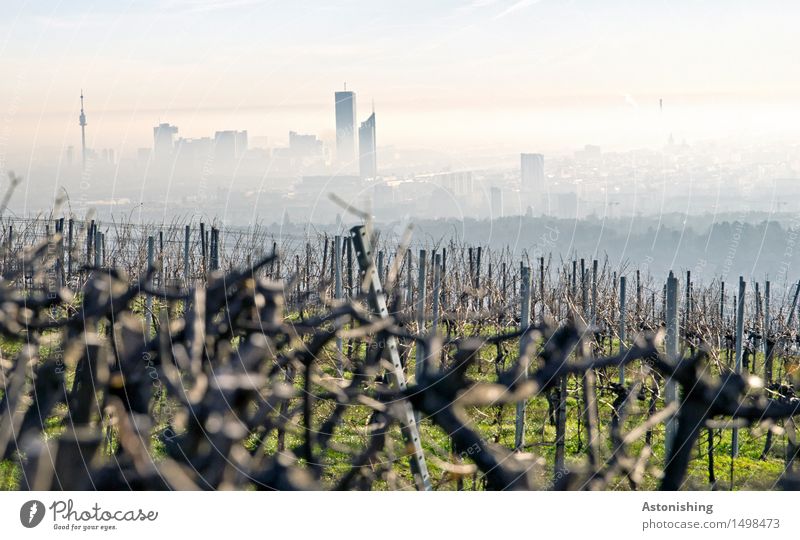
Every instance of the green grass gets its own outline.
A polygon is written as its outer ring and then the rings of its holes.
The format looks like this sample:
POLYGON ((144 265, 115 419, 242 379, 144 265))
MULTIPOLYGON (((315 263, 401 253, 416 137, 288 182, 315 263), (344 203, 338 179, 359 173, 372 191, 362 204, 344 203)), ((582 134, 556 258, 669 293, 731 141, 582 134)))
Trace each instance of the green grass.
MULTIPOLYGON (((740 455, 734 462, 733 489, 772 489, 783 471, 783 455, 785 444, 783 437, 775 437, 772 450, 765 461, 760 459, 766 435, 742 429, 740 433, 740 455)), ((366 407, 350 407, 332 438, 332 449, 322 456, 324 484, 330 486, 349 469, 349 456, 338 448, 362 449, 368 442, 368 423, 370 412, 366 407)), ((548 487, 553 477, 555 453, 555 427, 548 422, 546 397, 538 396, 528 401, 526 411, 525 449, 545 460, 534 468, 534 473, 543 488, 548 487)), ((473 408, 467 411, 470 420, 470 427, 491 442, 510 449, 514 443, 514 405, 473 408)), ((586 446, 586 434, 579 414, 581 393, 576 380, 571 378, 568 400, 565 446, 568 466, 583 462, 586 446)), ((432 477, 436 480, 444 476, 436 461, 453 462, 450 436, 426 419, 420 425, 421 437, 432 477)), ((395 461, 393 469, 398 475, 392 485, 383 480, 376 482, 376 489, 413 486, 410 469, 398 428, 393 427, 390 452, 395 461)), ((709 489, 707 465, 707 443, 704 431, 693 453, 684 487, 688 489, 709 489)), ((715 441, 715 472, 718 489, 730 489, 730 431, 718 432, 715 441)), ((158 434, 167 427, 166 419, 174 403, 162 398, 158 405, 157 425, 151 437, 152 453, 157 460, 164 456, 164 450, 158 434)), ((487 346, 480 352, 480 364, 469 368, 469 378, 480 381, 493 380, 495 349, 487 346)), ((9 461, 0 462, 0 490, 17 489, 21 476, 19 465, 9 461)), ((602 439, 606 444, 614 396, 601 388, 598 393, 602 439)), ((651 464, 662 466, 664 459, 664 425, 659 425, 654 430, 651 464)), ((44 437, 56 437, 62 431, 66 408, 62 405, 47 422, 44 437)), ((332 344, 323 351, 318 364, 329 375, 334 374, 336 352, 332 344)), ((44 336, 40 354, 44 359, 58 349, 59 333, 44 336)), ((317 402, 313 424, 318 428, 333 409, 334 403, 317 402)), ((286 435, 286 449, 299 448, 303 441, 297 424, 286 435)), ((24 340, 0 342, 0 350, 5 357, 16 355, 24 340)), ((636 407, 628 421, 628 428, 639 423, 646 417, 646 403, 636 403, 636 407)), ((275 453, 278 447, 277 436, 274 432, 262 443, 267 454, 275 453)), ((659 478, 649 470, 641 487, 645 489, 657 489, 659 478)), ((617 381, 617 369, 609 369, 600 375, 600 381, 617 381)), ((609 489, 622 490, 630 489, 628 482, 622 477, 611 485, 609 489)), ((408 355, 407 373, 413 374, 415 353, 413 346, 408 355)), ((462 479, 465 490, 475 487, 472 475, 462 479)), ((455 480, 447 480, 437 487, 441 489, 455 489, 455 480)), ((636 362, 626 369, 630 382, 638 367, 636 362)), ((71 386, 74 366, 67 366, 67 388, 71 386)), ((259 442, 253 434, 243 444, 250 448, 259 442)), ((643 440, 632 445, 631 451, 638 452, 644 444, 643 440)), ((112 433, 111 443, 104 451, 113 452, 116 443, 112 433)), ((135 304, 136 313, 143 314, 143 301, 135 304)), ((607 458, 613 450, 605 445, 601 452, 607 458)), ((756 357, 756 366, 763 368, 763 357, 756 357)), ((483 334, 493 333, 496 329, 483 327, 483 334)), ((516 345, 509 342, 507 350, 516 352, 516 345)), ((300 376, 295 383, 299 391, 303 383, 300 376)), ((461 330, 467 333, 477 330, 473 327, 461 330)), ((780 363, 775 359, 776 373, 780 363)), ((517 356, 512 352, 509 362, 517 356)), ((381 464, 370 464, 377 469, 381 464)))

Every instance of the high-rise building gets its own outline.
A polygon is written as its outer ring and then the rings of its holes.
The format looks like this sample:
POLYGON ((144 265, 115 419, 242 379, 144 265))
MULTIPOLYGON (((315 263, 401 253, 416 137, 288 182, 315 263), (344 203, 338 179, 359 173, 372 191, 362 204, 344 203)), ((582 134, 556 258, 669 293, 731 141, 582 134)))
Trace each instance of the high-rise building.
POLYGON ((373 112, 367 120, 361 123, 359 130, 359 173, 362 178, 375 178, 377 174, 376 132, 375 113, 373 112))
POLYGON ((315 158, 319 158, 323 156, 323 142, 314 135, 308 134, 300 134, 291 130, 289 133, 289 150, 291 157, 296 159, 315 158))
POLYGON ((545 188, 544 163, 544 157, 542 154, 530 153, 521 153, 521 188, 524 190, 539 190, 545 188))
POLYGON ((179 165, 185 170, 192 167, 205 165, 214 154, 214 140, 209 137, 204 137, 200 138, 180 138, 176 141, 175 150, 176 158, 179 165))
POLYGON ((355 131, 356 121, 356 97, 353 91, 341 91, 335 92, 336 139, 336 150, 337 160, 342 164, 354 163, 356 158, 356 135, 355 131))
POLYGON ((162 160, 170 158, 173 154, 175 146, 175 137, 178 132, 178 128, 167 123, 162 123, 153 128, 154 136, 154 150, 153 155, 156 160, 162 160))
POLYGON ((247 131, 239 131, 227 130, 215 132, 214 141, 214 153, 215 159, 222 166, 231 166, 235 161, 243 156, 247 149, 247 131))

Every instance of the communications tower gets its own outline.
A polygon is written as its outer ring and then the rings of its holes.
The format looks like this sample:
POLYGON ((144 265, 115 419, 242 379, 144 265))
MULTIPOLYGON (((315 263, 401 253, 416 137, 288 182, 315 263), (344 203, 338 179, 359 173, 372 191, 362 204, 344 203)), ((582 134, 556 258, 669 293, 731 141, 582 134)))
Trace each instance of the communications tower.
POLYGON ((79 119, 79 123, 81 127, 82 143, 82 163, 84 170, 86 166, 86 158, 87 154, 85 134, 85 128, 87 124, 86 119, 84 111, 84 97, 81 89, 80 101, 81 99, 81 107, 79 119))

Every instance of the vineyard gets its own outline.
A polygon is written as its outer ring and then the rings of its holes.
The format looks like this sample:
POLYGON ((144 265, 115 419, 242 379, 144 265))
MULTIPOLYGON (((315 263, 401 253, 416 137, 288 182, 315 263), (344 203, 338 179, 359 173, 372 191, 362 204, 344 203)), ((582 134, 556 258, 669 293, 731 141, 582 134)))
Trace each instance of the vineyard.
POLYGON ((0 485, 7 489, 592 489, 794 489, 800 485, 795 471, 798 357, 798 286, 751 281, 694 281, 690 271, 655 277, 644 268, 617 267, 596 258, 498 250, 451 241, 425 245, 412 241, 413 235, 383 236, 368 223, 337 235, 322 233, 290 238, 265 228, 227 229, 215 223, 115 224, 51 216, 41 219, 2 218, 0 445, 0 485))

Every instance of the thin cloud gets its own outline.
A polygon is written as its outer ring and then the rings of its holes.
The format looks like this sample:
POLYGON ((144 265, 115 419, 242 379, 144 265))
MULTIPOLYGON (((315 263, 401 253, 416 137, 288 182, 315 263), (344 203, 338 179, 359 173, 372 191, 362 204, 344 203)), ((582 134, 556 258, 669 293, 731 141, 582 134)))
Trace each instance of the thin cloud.
POLYGON ((532 6, 541 2, 541 0, 519 0, 508 7, 493 17, 496 20, 518 11, 532 6))
POLYGON ((266 3, 266 0, 173 0, 166 4, 166 9, 172 11, 176 11, 192 13, 197 13, 223 10, 251 6, 266 3))

